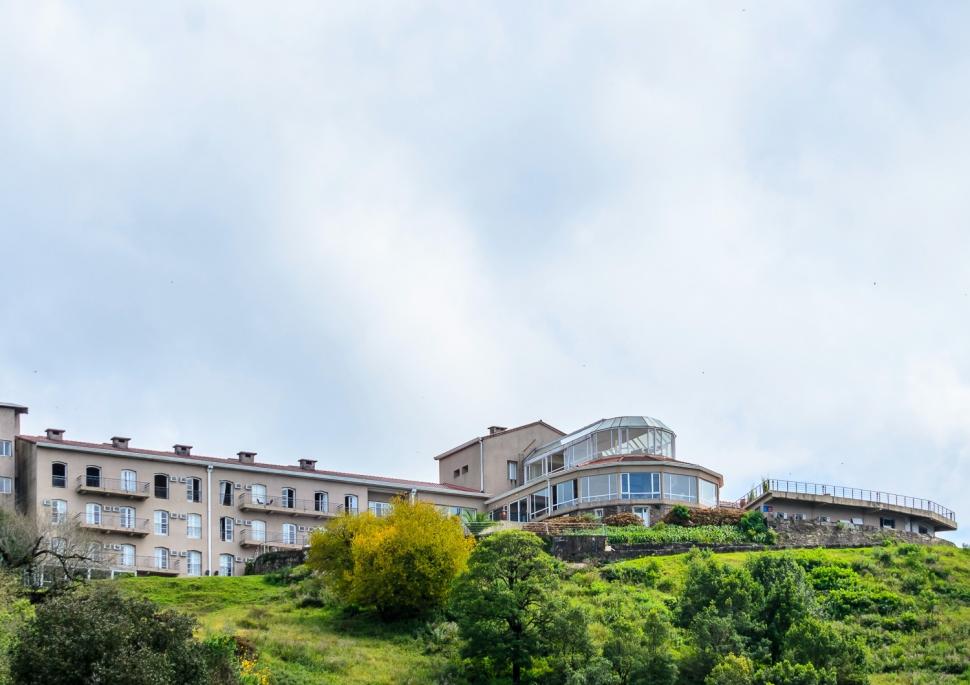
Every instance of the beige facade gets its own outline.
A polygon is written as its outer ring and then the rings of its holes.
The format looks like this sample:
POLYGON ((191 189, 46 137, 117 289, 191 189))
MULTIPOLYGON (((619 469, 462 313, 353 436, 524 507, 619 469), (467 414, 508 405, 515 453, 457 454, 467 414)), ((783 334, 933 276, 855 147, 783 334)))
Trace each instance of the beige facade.
POLYGON ((15 500, 14 494, 15 472, 15 440, 20 431, 20 416, 27 412, 27 408, 20 405, 5 403, 0 403, 0 507, 13 507, 15 500))
POLYGON ((303 549, 311 532, 339 515, 370 510, 379 515, 386 513, 390 500, 399 496, 432 502, 453 512, 480 510, 485 495, 454 486, 316 470, 314 461, 301 460, 301 466, 290 467, 256 462, 253 453, 242 453, 234 460, 195 456, 182 445, 170 452, 128 448, 125 443, 105 444, 70 442, 54 433, 44 437, 21 436, 17 441, 17 507, 35 518, 72 521, 101 539, 107 566, 120 572, 133 570, 174 575, 242 574, 244 562, 269 549, 303 549))
POLYGON ((474 439, 435 457, 439 467, 439 482, 447 484, 457 485, 493 494, 499 494, 517 486, 522 482, 522 463, 525 456, 534 449, 564 435, 564 433, 540 420, 514 428, 491 426, 488 434, 474 439))

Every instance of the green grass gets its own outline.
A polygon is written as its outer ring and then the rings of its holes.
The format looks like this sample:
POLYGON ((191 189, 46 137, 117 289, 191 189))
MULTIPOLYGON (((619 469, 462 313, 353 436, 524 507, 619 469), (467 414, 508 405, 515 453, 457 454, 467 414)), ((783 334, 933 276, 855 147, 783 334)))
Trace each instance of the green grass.
MULTIPOLYGON (((393 683, 433 683, 444 658, 430 652, 420 623, 383 623, 369 614, 349 615, 332 606, 301 606, 306 589, 300 585, 272 586, 259 576, 250 577, 185 579, 131 578, 117 581, 125 590, 193 615, 200 621, 200 634, 236 633, 250 640, 259 651, 261 664, 269 668, 277 685, 324 683, 358 684, 393 683)), ((846 602, 859 609, 848 614, 841 622, 866 642, 872 656, 873 685, 957 684, 970 682, 970 552, 956 549, 894 545, 881 548, 728 553, 716 555, 717 561, 739 567, 754 554, 792 554, 807 571, 818 592, 821 612, 835 611, 846 602)), ((676 594, 684 583, 687 554, 622 561, 605 567, 570 570, 562 585, 564 593, 582 602, 590 610, 592 639, 600 645, 609 635, 611 608, 618 602, 631 602, 643 609, 658 606, 676 609, 676 594)))
POLYGON ((437 664, 435 656, 425 654, 423 641, 415 636, 417 625, 408 623, 386 624, 367 616, 347 616, 333 607, 300 607, 295 595, 296 588, 270 585, 260 576, 183 579, 144 577, 118 580, 124 591, 151 599, 163 607, 176 609, 198 618, 200 636, 222 633, 237 634, 251 641, 259 651, 261 665, 267 667, 273 675, 273 682, 281 685, 312 684, 415 684, 432 682, 437 664))

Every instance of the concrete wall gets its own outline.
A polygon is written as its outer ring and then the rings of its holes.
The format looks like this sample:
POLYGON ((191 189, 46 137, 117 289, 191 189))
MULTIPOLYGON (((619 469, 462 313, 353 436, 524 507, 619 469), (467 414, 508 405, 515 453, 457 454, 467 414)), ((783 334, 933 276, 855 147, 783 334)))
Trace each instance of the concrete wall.
POLYGON ((774 519, 778 513, 784 513, 791 517, 798 515, 811 522, 815 522, 821 517, 828 517, 832 523, 840 521, 850 524, 854 521, 862 521, 858 525, 870 528, 880 528, 880 521, 884 518, 892 519, 895 523, 895 530, 918 533, 922 527, 930 536, 936 533, 936 525, 931 519, 893 511, 877 511, 869 504, 861 501, 856 505, 841 505, 807 500, 801 501, 773 498, 763 503, 771 507, 771 511, 763 513, 770 520, 774 519))
MULTIPOLYGON (((13 408, 5 407, 0 407, 0 440, 14 442, 16 436, 19 432, 20 420, 19 411, 13 408)), ((0 477, 11 479, 12 485, 16 476, 16 468, 15 455, 7 457, 0 456, 0 477)), ((15 502, 15 496, 13 485, 9 494, 0 493, 0 507, 14 508, 15 502)))

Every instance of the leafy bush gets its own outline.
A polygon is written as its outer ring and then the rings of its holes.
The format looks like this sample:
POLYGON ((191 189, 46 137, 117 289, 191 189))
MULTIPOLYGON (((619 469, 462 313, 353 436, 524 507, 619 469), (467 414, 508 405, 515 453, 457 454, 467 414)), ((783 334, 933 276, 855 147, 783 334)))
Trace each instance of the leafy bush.
POLYGON ((839 619, 858 614, 875 613, 886 616, 901 610, 911 604, 902 596, 885 589, 865 586, 860 587, 834 590, 826 594, 824 601, 824 606, 828 614, 834 618, 839 619))
POLYGON ((755 671, 754 664, 750 658, 733 654, 729 654, 713 668, 704 681, 704 685, 752 685, 755 671))
POLYGON ((835 672, 831 669, 821 668, 817 669, 811 664, 801 664, 782 661, 773 665, 762 668, 756 673, 754 681, 755 685, 836 685, 837 681, 835 672))
POLYGON ((689 527, 669 525, 659 523, 650 527, 624 527, 606 526, 585 530, 573 530, 563 531, 564 535, 606 535, 610 544, 625 544, 648 543, 662 544, 683 543, 710 544, 741 544, 747 541, 738 529, 732 526, 701 526, 689 527))
MULTIPOLYGON (((740 509, 724 508, 695 508, 689 510, 689 521, 683 525, 737 525, 744 512, 740 509)), ((677 523, 672 516, 668 523, 677 523)))
POLYGON ((603 518, 602 521, 604 525, 615 527, 625 527, 629 526, 640 527, 644 526, 641 517, 631 512, 620 512, 603 518))
POLYGON ((654 587, 661 574, 660 565, 654 558, 637 560, 636 566, 629 563, 607 566, 601 570, 601 577, 606 580, 643 585, 647 587, 654 587))
POLYGON ((839 566, 825 565, 812 568, 809 572, 809 579, 814 588, 818 591, 829 591, 839 589, 848 589, 858 586, 861 580, 860 576, 852 569, 839 566))
POLYGON ((747 539, 757 543, 768 544, 774 544, 778 535, 768 527, 767 522, 762 512, 755 510, 751 510, 742 515, 738 523, 738 527, 747 539))
POLYGON ((662 521, 667 524, 683 526, 688 526, 692 524, 691 509, 684 505, 679 504, 672 507, 670 511, 663 517, 662 521))
POLYGON ((443 605, 453 580, 465 567, 473 541, 466 537, 459 518, 441 515, 430 503, 397 499, 388 516, 381 518, 366 516, 342 517, 324 531, 313 536, 307 564, 323 572, 335 594, 343 601, 365 607, 373 607, 385 618, 413 616, 432 611, 443 605))
POLYGON ((15 682, 27 685, 67 685, 77 683, 124 683, 128 685, 165 685, 176 682, 186 684, 231 683, 232 667, 218 662, 220 657, 193 638, 194 619, 171 611, 159 611, 150 600, 123 598, 113 586, 97 586, 83 589, 51 599, 37 607, 35 620, 24 625, 12 655, 11 674, 15 682), (215 678, 220 674, 231 674, 221 681, 215 678))

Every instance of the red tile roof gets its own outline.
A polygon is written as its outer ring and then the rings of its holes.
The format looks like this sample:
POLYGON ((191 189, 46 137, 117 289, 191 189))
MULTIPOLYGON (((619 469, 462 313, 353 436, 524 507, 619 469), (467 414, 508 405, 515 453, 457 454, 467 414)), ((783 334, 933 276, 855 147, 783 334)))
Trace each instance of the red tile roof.
POLYGON ((317 469, 309 470, 296 465, 287 465, 259 462, 244 464, 237 459, 190 454, 182 455, 169 451, 163 451, 134 448, 116 448, 110 443, 95 443, 67 440, 52 440, 44 436, 20 435, 16 437, 32 443, 42 445, 66 446, 101 450, 116 453, 120 456, 126 454, 139 454, 192 460, 207 463, 274 469, 327 476, 361 479, 395 485, 429 487, 459 493, 468 493, 481 494, 477 489, 456 485, 388 477, 317 469))

